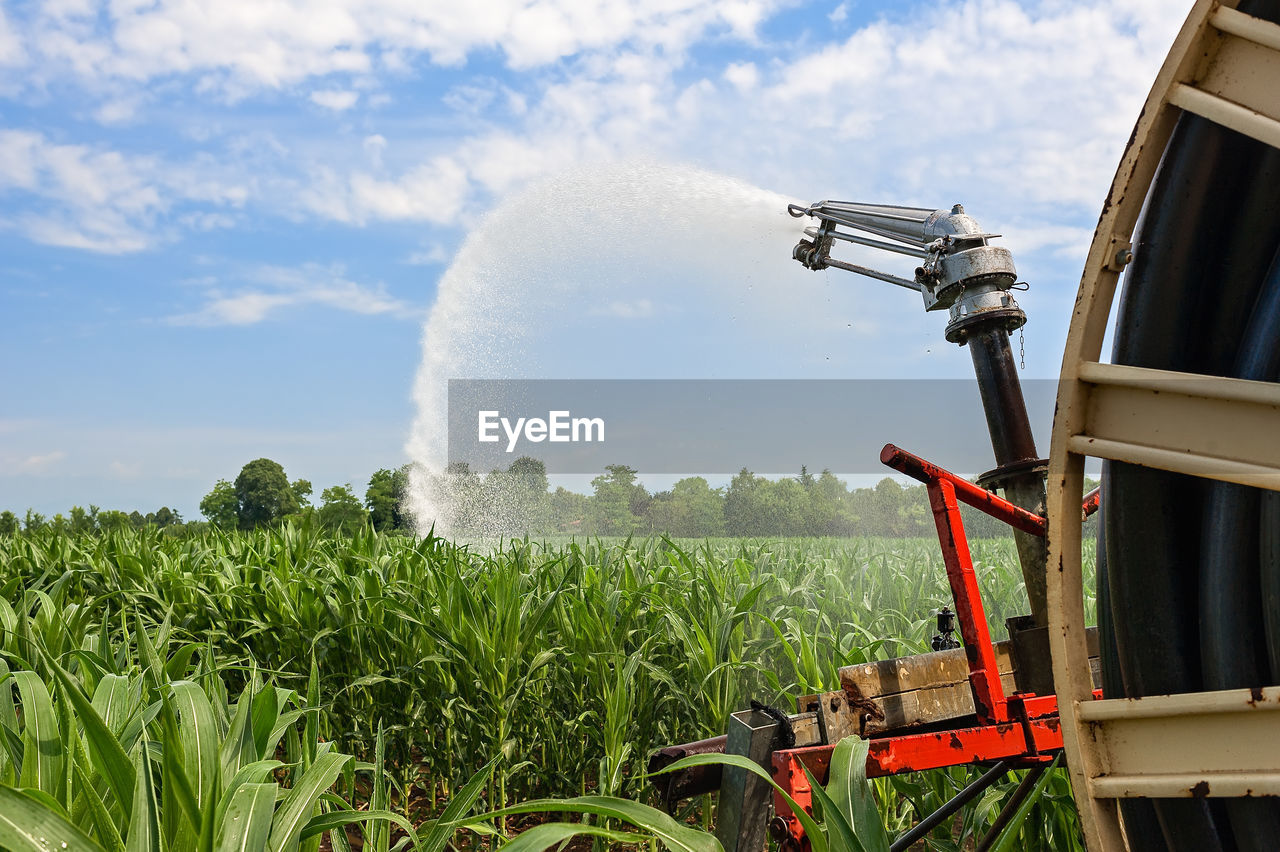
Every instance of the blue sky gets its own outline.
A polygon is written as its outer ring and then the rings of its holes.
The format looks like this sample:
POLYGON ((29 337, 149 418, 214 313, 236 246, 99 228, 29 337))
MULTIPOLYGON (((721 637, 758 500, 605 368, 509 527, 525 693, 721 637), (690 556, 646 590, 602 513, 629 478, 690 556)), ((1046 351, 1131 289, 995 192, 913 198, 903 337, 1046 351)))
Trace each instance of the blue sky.
POLYGON ((465 250, 453 297, 476 315, 517 312, 506 326, 451 343, 450 370, 553 376, 963 377, 968 356, 941 342, 941 317, 925 315, 909 293, 789 267, 790 224, 746 214, 717 221, 725 207, 779 212, 773 201, 830 197, 939 206, 959 201, 1012 249, 1028 282, 1027 376, 1053 376, 1085 249, 1115 164, 1155 72, 1189 4, 976 0, 924 4, 777 0, 478 0, 464 4, 398 0, 115 0, 0 3, 0 356, 7 367, 0 404, 0 508, 64 511, 75 504, 150 511, 165 503, 194 518, 201 494, 264 454, 320 488, 350 480, 361 493, 370 471, 406 462, 430 401, 419 383, 426 324, 442 280, 465 250))

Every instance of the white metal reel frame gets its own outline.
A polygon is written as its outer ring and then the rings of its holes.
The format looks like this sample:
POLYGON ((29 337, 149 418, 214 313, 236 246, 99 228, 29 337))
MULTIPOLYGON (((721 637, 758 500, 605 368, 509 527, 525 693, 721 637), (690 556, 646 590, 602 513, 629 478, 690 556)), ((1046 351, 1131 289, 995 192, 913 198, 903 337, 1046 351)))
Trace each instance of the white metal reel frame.
POLYGON ((1134 226, 1178 117, 1185 110, 1280 149, 1280 27, 1236 11, 1237 0, 1197 0, 1155 82, 1114 179, 1088 255, 1069 330, 1060 378, 1048 473, 1049 563, 1048 594, 1051 653, 1069 771, 1086 843, 1095 852, 1126 848, 1116 800, 1127 797, 1280 795, 1280 687, 1095 701, 1085 638, 1081 548, 1084 459, 1091 456, 1272 489, 1280 489, 1280 385, 1121 366, 1099 363, 1119 276, 1128 260, 1134 226))

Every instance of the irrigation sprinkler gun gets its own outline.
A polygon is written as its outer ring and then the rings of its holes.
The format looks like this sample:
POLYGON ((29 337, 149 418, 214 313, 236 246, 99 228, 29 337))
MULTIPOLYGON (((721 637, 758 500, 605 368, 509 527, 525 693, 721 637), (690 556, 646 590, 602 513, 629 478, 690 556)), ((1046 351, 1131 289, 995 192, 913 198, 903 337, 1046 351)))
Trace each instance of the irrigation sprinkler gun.
MULTIPOLYGON (((821 201, 811 206, 789 205, 788 212, 795 217, 813 216, 818 222, 793 249, 793 258, 809 269, 839 268, 920 292, 926 311, 949 310, 949 320, 944 331, 947 342, 969 346, 997 465, 978 480, 992 490, 1002 489, 1011 503, 1038 514, 1044 514, 1046 462, 1038 457, 1008 336, 1026 324, 1026 315, 1011 294, 1018 278, 1010 250, 989 243, 1000 234, 986 233, 959 203, 947 210, 843 202, 821 201), (831 252, 838 240, 921 259, 912 280, 831 258, 831 252)), ((1033 621, 1038 628, 1046 626, 1045 563, 1045 538, 1016 532, 1017 547, 1033 621)))
MULTIPOLYGON (((967 764, 983 765, 990 770, 892 845, 893 852, 907 848, 1012 769, 1031 770, 979 849, 988 847, 1063 745, 1048 649, 1046 593, 1045 461, 1038 457, 1008 335, 1027 322, 1011 291, 1018 286, 1013 257, 958 204, 945 210, 826 201, 807 206, 789 205, 790 215, 816 219, 792 253, 808 269, 838 268, 919 292, 926 311, 948 310, 945 340, 969 348, 997 465, 973 483, 891 444, 881 452, 882 463, 926 485, 955 606, 939 613, 933 653, 841 668, 839 691, 801 697, 797 713, 787 716, 757 707, 731 715, 726 736, 659 750, 650 761, 651 772, 689 754, 723 751, 746 756, 762 764, 793 799, 809 810, 813 798, 805 770, 824 780, 835 744, 852 733, 869 740, 868 777, 967 764), (959 509, 962 502, 1007 523, 1013 529, 1031 614, 1007 620, 1009 641, 992 641, 959 509), (833 258, 830 252, 840 241, 908 256, 920 261, 911 279, 833 258), (963 645, 950 638, 954 623, 963 645)), ((762 779, 735 767, 701 767, 665 776, 667 806, 699 793, 720 790, 717 835, 729 852, 758 852, 769 835, 787 852, 802 852, 810 847, 799 820, 762 779)), ((1098 687, 1096 633, 1091 636, 1091 662, 1098 687)), ((1099 508, 1095 495, 1082 508, 1086 514, 1099 508)))

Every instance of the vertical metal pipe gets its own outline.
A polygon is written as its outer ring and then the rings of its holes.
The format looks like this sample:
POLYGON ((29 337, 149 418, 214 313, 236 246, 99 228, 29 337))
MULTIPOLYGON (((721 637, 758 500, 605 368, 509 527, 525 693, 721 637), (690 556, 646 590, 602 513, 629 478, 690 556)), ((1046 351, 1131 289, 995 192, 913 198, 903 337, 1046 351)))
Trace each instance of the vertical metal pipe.
MULTIPOLYGON (((985 328, 974 328, 968 333, 966 343, 970 351, 997 465, 1004 466, 1037 459, 1038 455, 1004 320, 997 320, 985 328)), ((1015 531, 1015 541, 1032 614, 1037 626, 1047 626, 1046 577, 1047 546, 1045 537, 1015 531)), ((1005 495, 1010 502, 1039 515, 1045 512, 1045 487, 1042 473, 1031 471, 1007 478, 1004 483, 1005 495)))

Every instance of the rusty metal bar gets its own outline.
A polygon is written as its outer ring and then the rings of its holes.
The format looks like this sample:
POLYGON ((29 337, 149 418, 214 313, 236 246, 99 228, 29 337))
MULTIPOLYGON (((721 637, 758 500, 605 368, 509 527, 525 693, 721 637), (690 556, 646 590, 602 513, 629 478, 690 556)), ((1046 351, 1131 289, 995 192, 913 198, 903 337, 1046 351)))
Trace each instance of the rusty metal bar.
POLYGON ((977 717, 984 722, 1000 722, 1007 718, 1004 693, 978 584, 966 538, 953 484, 947 479, 935 479, 928 484, 929 497, 939 535, 945 565, 955 604, 969 668, 977 717))
POLYGON ((925 484, 935 480, 947 482, 952 488, 957 499, 994 517, 1021 531, 1043 537, 1047 526, 1044 518, 1026 510, 986 490, 947 470, 900 448, 893 444, 886 444, 881 453, 880 459, 882 463, 925 484))

